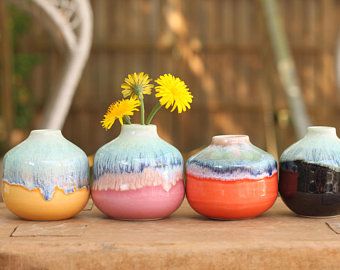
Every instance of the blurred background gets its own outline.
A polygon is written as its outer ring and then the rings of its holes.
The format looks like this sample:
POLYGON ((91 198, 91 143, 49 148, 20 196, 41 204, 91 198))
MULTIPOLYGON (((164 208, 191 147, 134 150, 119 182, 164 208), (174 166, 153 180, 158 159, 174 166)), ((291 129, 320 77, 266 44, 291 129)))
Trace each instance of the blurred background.
MULTIPOLYGON (((337 89, 336 62, 340 14, 340 0, 283 0, 279 1, 233 0, 91 0, 90 4, 93 15, 93 27, 90 54, 83 71, 62 129, 64 136, 82 148, 89 155, 94 154, 99 147, 117 136, 121 127, 117 124, 109 131, 105 131, 99 123, 110 103, 121 97, 120 88, 123 79, 128 73, 144 71, 155 78, 164 73, 171 73, 181 78, 186 82, 195 98, 191 110, 183 114, 171 113, 162 109, 155 119, 160 135, 186 154, 193 150, 210 143, 211 137, 218 134, 249 134, 253 143, 277 156, 300 136, 295 119, 302 116, 302 128, 310 122, 315 125, 328 125, 340 128, 340 93, 337 89), (289 85, 302 93, 301 97, 292 95, 289 101, 289 85), (276 31, 275 24, 282 20, 283 32, 276 31), (277 14, 268 5, 277 3, 277 14), (295 64, 284 68, 291 60, 295 64)), ((0 0, 0 79, 1 102, 0 129, 0 157, 10 148, 26 138, 30 130, 41 127, 47 104, 53 103, 54 92, 65 75, 65 66, 70 65, 70 56, 62 31, 50 26, 46 15, 33 14, 34 3, 43 1, 25 0, 0 0)), ((63 12, 78 8, 69 5, 71 1, 45 0, 60 8, 60 3, 64 3, 63 12)), ((154 100, 146 99, 146 106, 150 110, 154 100)), ((79 24, 73 13, 76 35, 79 24)))

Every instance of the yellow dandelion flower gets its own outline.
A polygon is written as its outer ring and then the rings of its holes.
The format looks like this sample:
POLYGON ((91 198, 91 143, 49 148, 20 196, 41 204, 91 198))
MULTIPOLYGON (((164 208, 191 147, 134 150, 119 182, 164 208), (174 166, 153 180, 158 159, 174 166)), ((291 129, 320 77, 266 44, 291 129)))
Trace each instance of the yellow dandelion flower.
POLYGON ((125 99, 117 101, 111 104, 108 109, 104 116, 103 120, 101 122, 102 126, 107 130, 110 129, 117 119, 123 126, 123 118, 126 117, 132 116, 134 113, 134 111, 138 111, 138 106, 140 106, 140 101, 134 97, 129 98, 131 99, 125 99))
POLYGON ((177 108, 179 114, 186 111, 186 110, 191 108, 190 105, 192 102, 193 97, 186 84, 180 79, 170 74, 165 74, 161 76, 155 81, 159 85, 155 87, 156 91, 156 96, 159 100, 160 104, 167 109, 172 106, 171 112, 177 108))
POLYGON ((155 85, 151 84, 150 85, 151 79, 148 74, 143 73, 145 72, 139 72, 141 73, 137 73, 129 74, 127 78, 125 78, 124 83, 121 85, 123 97, 125 98, 130 96, 137 97, 141 94, 145 94, 150 95, 154 86, 155 85))

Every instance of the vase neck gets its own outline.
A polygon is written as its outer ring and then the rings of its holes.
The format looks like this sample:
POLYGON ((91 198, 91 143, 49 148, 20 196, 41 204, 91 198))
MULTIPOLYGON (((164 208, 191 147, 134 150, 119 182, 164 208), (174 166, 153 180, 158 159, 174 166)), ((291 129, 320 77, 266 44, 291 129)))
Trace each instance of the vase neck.
POLYGON ((321 136, 324 137, 324 136, 337 138, 336 130, 334 127, 320 126, 310 126, 312 127, 308 127, 306 137, 310 138, 311 137, 317 137, 321 136))
POLYGON ((130 136, 128 137, 138 136, 157 137, 158 137, 157 128, 157 126, 155 125, 143 125, 135 124, 132 124, 128 125, 123 125, 119 136, 121 137, 130 136))
POLYGON ((33 130, 30 132, 29 139, 46 139, 55 138, 59 138, 63 137, 61 131, 62 130, 50 129, 41 129, 39 130, 33 130))
POLYGON ((217 136, 214 136, 212 139, 212 145, 227 146, 227 145, 242 144, 250 144, 249 136, 245 135, 221 135, 217 136))

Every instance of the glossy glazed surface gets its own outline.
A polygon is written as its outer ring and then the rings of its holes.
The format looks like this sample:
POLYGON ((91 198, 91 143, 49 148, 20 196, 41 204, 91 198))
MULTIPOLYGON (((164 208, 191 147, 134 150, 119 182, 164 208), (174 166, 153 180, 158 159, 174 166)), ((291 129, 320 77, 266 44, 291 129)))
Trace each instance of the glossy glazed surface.
POLYGON ((79 212, 86 202, 89 196, 89 188, 88 173, 89 173, 87 156, 81 149, 64 138, 59 130, 34 130, 25 141, 12 149, 4 157, 3 197, 7 207, 14 213, 22 218, 34 220, 54 220, 71 217, 70 214, 79 212), (53 210, 50 213, 49 208, 53 210), (65 211, 64 215, 61 211, 65 211))
POLYGON ((131 220, 145 219, 147 220, 162 219, 172 214, 182 203, 184 196, 184 186, 183 181, 179 181, 168 191, 164 190, 161 185, 144 187, 136 190, 121 191, 111 190, 104 190, 100 191, 96 190, 92 190, 92 197, 95 202, 97 207, 106 215, 116 219, 131 220))
POLYGON ((123 125, 120 135, 115 139, 102 147, 96 152, 94 163, 94 182, 92 186, 92 197, 97 207, 104 213, 112 218, 123 219, 157 219, 167 217, 179 207, 184 197, 183 170, 183 160, 181 155, 177 149, 164 141, 157 134, 156 126, 152 125, 143 126, 141 125, 123 125))
POLYGON ((307 216, 314 216, 318 217, 340 215, 340 194, 339 190, 340 172, 340 142, 336 135, 335 129, 331 127, 310 127, 305 137, 285 150, 280 159, 280 175, 279 190, 283 200, 289 208, 297 214, 307 216))
POLYGON ((261 214, 270 208, 274 203, 277 197, 277 193, 278 189, 277 184, 277 173, 271 177, 257 180, 249 179, 226 181, 218 181, 211 179, 198 179, 190 175, 187 175, 187 196, 191 206, 195 211, 207 217, 215 219, 243 219, 255 217, 261 214))
POLYGON ((61 220, 71 218, 80 212, 85 206, 89 198, 90 192, 89 188, 84 188, 71 193, 65 194, 63 190, 56 188, 53 198, 49 201, 44 199, 42 195, 38 189, 32 190, 28 190, 21 186, 15 185, 11 185, 5 182, 3 188, 3 198, 10 211, 23 219, 32 220, 61 220))
POLYGON ((270 208, 276 200, 278 188, 276 162, 271 155, 256 147, 250 143, 248 136, 243 136, 239 135, 231 136, 220 136, 214 137, 211 145, 189 159, 187 163, 187 184, 186 189, 188 201, 194 210, 201 214, 210 218, 219 219, 238 219, 251 218, 259 215, 270 208))

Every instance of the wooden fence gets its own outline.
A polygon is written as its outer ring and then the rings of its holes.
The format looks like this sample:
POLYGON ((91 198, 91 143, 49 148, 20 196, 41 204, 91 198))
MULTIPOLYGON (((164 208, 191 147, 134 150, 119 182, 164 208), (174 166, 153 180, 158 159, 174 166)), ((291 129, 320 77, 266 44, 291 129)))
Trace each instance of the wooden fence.
MULTIPOLYGON (((93 0, 92 5, 95 19, 94 32, 94 41, 90 58, 80 84, 70 113, 63 131, 65 136, 80 146, 89 154, 94 153, 96 149, 116 136, 119 131, 118 125, 108 132, 102 129, 99 122, 108 105, 120 96, 120 85, 123 78, 129 73, 136 71, 144 71, 155 77, 163 73, 173 73, 186 81, 195 97, 192 110, 182 115, 161 111, 155 122, 158 126, 160 135, 184 152, 190 151, 210 142, 211 136, 218 134, 249 134, 253 143, 275 154, 279 153, 296 139, 290 122, 285 95, 279 81, 260 3, 254 0, 100 0, 93 0)), ((298 70, 300 82, 308 108, 314 124, 340 127, 340 108, 339 95, 336 91, 334 61, 340 1, 330 0, 288 0, 279 2, 291 47, 298 70)), ((33 52, 41 55, 43 60, 35 69, 28 83, 34 94, 37 115, 39 114, 56 79, 64 58, 42 26, 33 22, 30 32, 25 35, 18 52, 33 52)), ((147 106, 152 106, 147 100, 147 106)))

